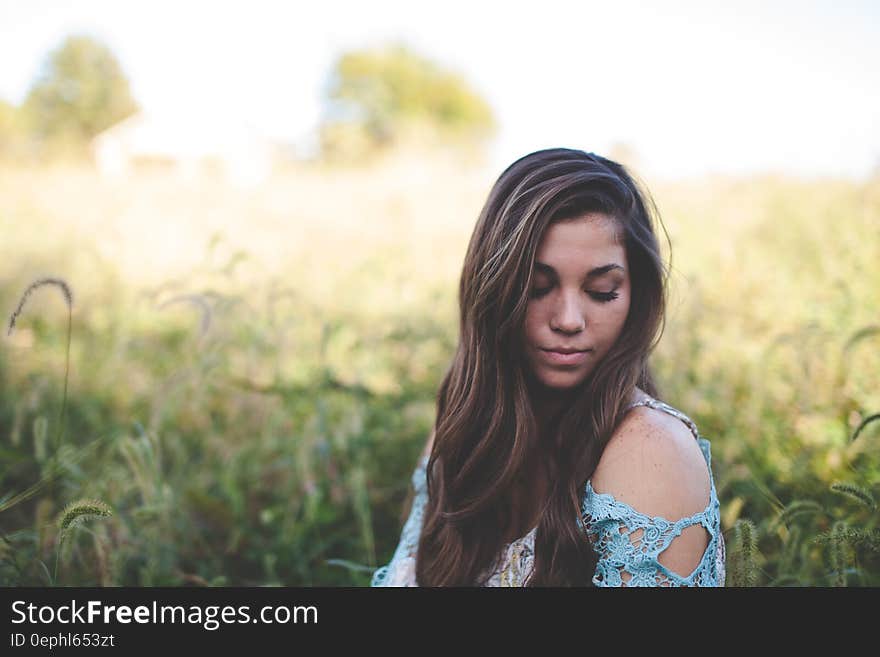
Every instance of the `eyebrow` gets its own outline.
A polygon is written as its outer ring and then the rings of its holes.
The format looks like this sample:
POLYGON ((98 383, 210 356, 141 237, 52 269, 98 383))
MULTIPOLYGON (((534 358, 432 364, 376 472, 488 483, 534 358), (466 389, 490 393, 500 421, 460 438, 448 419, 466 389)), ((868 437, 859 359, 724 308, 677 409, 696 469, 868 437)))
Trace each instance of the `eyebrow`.
MULTIPOLYGON (((592 269, 587 273, 584 280, 586 281, 598 278, 614 270, 620 270, 621 272, 625 272, 624 268, 618 264, 614 263, 610 263, 592 269)), ((535 267, 545 273, 556 276, 556 270, 550 265, 536 261, 535 263, 535 267)))

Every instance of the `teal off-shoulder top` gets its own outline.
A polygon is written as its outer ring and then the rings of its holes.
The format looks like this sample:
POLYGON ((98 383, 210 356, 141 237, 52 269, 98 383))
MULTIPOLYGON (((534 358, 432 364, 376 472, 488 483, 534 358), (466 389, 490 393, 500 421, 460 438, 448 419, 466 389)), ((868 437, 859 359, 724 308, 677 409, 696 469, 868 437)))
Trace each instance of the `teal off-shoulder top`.
MULTIPOLYGON (((668 586, 724 586, 726 551, 720 524, 720 506, 712 472, 710 442, 700 435, 694 422, 682 412, 654 398, 648 397, 631 404, 629 408, 644 405, 667 412, 682 420, 689 428, 698 442, 706 462, 710 480, 710 498, 706 508, 696 514, 673 521, 657 516, 648 516, 608 494, 595 492, 589 480, 586 484, 582 504, 582 527, 591 535, 598 562, 592 582, 597 587, 668 586), (700 524, 708 531, 710 539, 700 562, 692 572, 683 576, 666 568, 659 561, 659 556, 681 533, 685 527, 700 524), (632 535, 640 529, 642 534, 636 539, 632 535)), ((374 571, 370 586, 418 586, 415 575, 415 560, 427 497, 426 471, 427 457, 422 457, 411 478, 415 493, 411 511, 403 528, 399 542, 390 562, 374 571)), ((484 586, 524 586, 534 565, 535 527, 525 536, 504 546, 492 568, 485 573, 482 579, 484 586)))

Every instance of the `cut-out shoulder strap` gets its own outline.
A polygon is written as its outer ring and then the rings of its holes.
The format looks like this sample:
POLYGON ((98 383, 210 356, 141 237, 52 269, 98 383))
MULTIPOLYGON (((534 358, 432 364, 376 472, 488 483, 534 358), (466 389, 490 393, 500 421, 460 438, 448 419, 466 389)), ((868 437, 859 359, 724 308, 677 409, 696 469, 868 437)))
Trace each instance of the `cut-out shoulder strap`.
POLYGON ((646 406, 666 412, 681 420, 690 430, 696 439, 700 440, 700 435, 697 427, 693 420, 677 409, 659 400, 649 397, 645 397, 629 404, 626 408, 627 411, 637 406, 646 406))

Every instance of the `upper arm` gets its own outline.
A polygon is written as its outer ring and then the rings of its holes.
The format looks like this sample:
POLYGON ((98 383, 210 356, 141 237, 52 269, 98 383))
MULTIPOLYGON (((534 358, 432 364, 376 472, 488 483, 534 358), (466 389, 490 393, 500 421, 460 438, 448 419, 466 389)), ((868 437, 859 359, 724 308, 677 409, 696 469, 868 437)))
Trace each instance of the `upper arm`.
MULTIPOLYGON (((410 508, 406 516, 398 545, 390 562, 374 571, 371 581, 371 586, 416 586, 415 569, 415 560, 423 522, 424 512, 427 501, 427 485, 425 468, 420 462, 412 473, 411 482, 414 492, 410 508)), ((434 434, 432 430, 422 456, 430 454, 434 434)))
MULTIPOLYGON (((710 502, 711 488, 708 467, 698 444, 690 430, 678 419, 661 411, 640 407, 630 412, 612 436, 591 479, 594 492, 611 494, 617 501, 625 503, 641 514, 653 518, 658 516, 671 522, 703 512, 710 502)), ((700 523, 686 526, 657 557, 658 562, 671 571, 683 577, 689 576, 700 563, 711 538, 708 532, 700 523)), ((630 541, 637 544, 642 534, 641 528, 630 535, 630 541)), ((622 580, 628 580, 627 573, 622 573, 622 580)))

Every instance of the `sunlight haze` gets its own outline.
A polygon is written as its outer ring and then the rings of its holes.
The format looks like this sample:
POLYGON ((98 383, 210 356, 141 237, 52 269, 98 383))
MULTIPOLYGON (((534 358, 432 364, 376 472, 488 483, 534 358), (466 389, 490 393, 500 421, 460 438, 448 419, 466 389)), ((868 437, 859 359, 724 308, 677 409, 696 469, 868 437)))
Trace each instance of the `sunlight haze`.
POLYGON ((71 34, 89 34, 105 42, 117 56, 143 109, 198 112, 202 107, 307 151, 321 115, 321 92, 335 57, 347 50, 399 40, 441 65, 459 72, 491 104, 500 125, 491 160, 495 169, 530 151, 558 144, 605 153, 617 142, 633 147, 647 173, 666 178, 714 173, 744 174, 771 171, 807 176, 867 176, 880 162, 880 24, 875 4, 864 2, 790 2, 762 3, 674 2, 412 3, 388 1, 299 3, 111 2, 103 0, 14 2, 0 1, 0 99, 20 104, 47 54, 71 34))

